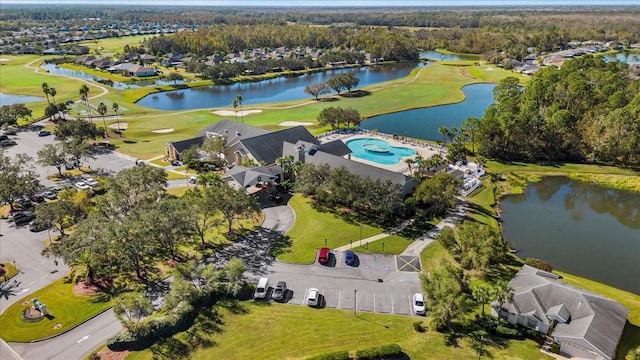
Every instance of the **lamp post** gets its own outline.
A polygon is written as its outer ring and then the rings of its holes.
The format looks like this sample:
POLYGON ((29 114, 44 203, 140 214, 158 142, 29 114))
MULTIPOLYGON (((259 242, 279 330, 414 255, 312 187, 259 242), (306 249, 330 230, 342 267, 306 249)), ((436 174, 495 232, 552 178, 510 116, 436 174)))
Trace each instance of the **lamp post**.
POLYGON ((357 307, 357 290, 354 289, 354 305, 353 309, 354 317, 358 316, 356 315, 357 307))
POLYGON ((325 237, 324 242, 324 246, 326 249, 327 245, 327 240, 325 237))
POLYGON ((360 239, 359 237, 360 241, 359 239, 360 243, 360 247, 362 244, 361 245, 362 239, 362 224, 360 224, 360 239))
POLYGON ((384 247, 385 243, 383 241, 382 243, 382 252, 384 255, 384 247))

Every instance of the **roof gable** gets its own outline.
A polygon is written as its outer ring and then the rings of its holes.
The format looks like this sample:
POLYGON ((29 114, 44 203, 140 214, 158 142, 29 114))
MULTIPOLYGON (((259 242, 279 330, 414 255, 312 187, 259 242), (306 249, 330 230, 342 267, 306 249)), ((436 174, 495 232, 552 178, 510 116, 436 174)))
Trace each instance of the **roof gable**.
POLYGON ((272 132, 249 138, 242 139, 241 143, 251 154, 257 161, 262 161, 267 164, 271 164, 275 163, 276 159, 283 156, 283 142, 295 143, 301 140, 312 144, 319 145, 315 138, 307 129, 301 126, 294 127, 272 132))

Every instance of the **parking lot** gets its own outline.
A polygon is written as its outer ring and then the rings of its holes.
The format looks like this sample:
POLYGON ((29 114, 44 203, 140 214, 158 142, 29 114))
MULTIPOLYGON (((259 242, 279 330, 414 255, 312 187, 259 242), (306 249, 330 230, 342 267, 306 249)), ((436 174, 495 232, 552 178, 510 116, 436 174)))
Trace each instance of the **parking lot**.
MULTIPOLYGON (((353 310, 355 305, 357 311, 407 315, 414 315, 412 307, 412 294, 422 291, 417 272, 396 271, 396 257, 392 255, 372 254, 358 254, 354 267, 348 266, 342 260, 345 253, 338 251, 332 251, 330 266, 325 266, 315 263, 308 265, 289 264, 280 262, 276 262, 269 267, 266 275, 269 279, 269 286, 273 289, 278 281, 286 281, 288 289, 286 296, 287 304, 305 305, 306 294, 309 288, 317 288, 322 296, 320 307, 353 310)), ((257 276, 252 279, 258 280, 257 276)))

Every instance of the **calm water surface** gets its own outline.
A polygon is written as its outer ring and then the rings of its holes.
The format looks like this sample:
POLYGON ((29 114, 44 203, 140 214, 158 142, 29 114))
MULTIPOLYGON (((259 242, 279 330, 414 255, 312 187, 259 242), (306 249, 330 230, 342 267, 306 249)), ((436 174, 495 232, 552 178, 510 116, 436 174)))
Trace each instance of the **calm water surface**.
POLYGON ((514 243, 520 258, 532 257, 543 259, 559 270, 574 274, 610 285, 640 295, 640 194, 624 191, 610 189, 592 184, 570 180, 564 177, 547 177, 538 182, 532 183, 524 194, 504 197, 500 205, 503 221, 503 232, 505 239, 514 243))
POLYGON ((45 97, 30 96, 11 94, 0 93, 0 106, 10 105, 19 103, 36 102, 45 100, 45 97))
POLYGON ((416 151, 410 148, 404 147, 398 147, 392 146, 385 140, 374 138, 359 138, 357 139, 353 139, 346 142, 347 147, 352 151, 352 156, 371 161, 381 164, 390 165, 396 164, 400 162, 401 158, 415 155, 416 151))
POLYGON ((338 69, 306 74, 294 77, 279 77, 274 79, 255 82, 238 83, 230 85, 220 85, 187 89, 151 94, 139 100, 137 104, 141 106, 162 110, 181 110, 214 107, 230 107, 234 98, 240 93, 243 98, 243 105, 294 100, 309 98, 312 97, 304 92, 304 88, 312 83, 324 82, 336 75, 351 71, 356 71, 356 75, 360 80, 358 87, 379 83, 407 76, 413 69, 422 65, 418 63, 398 63, 388 65, 372 66, 353 69, 338 69))
POLYGON ((493 89, 496 84, 474 84, 465 86, 461 89, 465 95, 465 100, 459 103, 436 106, 405 111, 372 117, 366 120, 361 124, 362 128, 370 130, 377 129, 379 132, 435 141, 443 139, 437 129, 441 126, 460 128, 462 123, 469 117, 481 118, 484 114, 485 109, 493 102, 493 89))
POLYGON ((419 57, 425 59, 438 61, 439 60, 455 61, 468 60, 479 60, 479 56, 459 54, 447 54, 443 53, 433 50, 424 51, 419 53, 419 57))
POLYGON ((624 62, 630 64, 640 64, 640 54, 636 53, 627 53, 621 52, 615 54, 603 55, 604 59, 607 61, 615 61, 624 62))

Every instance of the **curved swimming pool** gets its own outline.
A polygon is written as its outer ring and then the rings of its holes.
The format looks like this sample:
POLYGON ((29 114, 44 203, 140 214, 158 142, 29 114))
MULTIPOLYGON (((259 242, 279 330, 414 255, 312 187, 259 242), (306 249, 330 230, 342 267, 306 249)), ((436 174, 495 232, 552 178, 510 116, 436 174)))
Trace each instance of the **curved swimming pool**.
POLYGON ((410 148, 404 147, 398 147, 392 146, 385 140, 374 138, 359 138, 346 141, 347 146, 352 152, 351 156, 385 165, 391 165, 398 164, 403 157, 412 156, 416 155, 416 151, 410 148))

